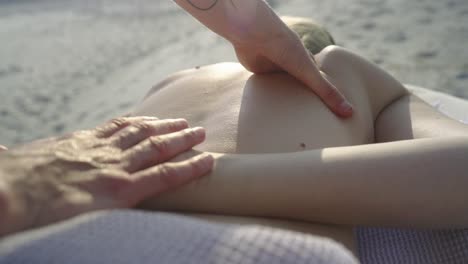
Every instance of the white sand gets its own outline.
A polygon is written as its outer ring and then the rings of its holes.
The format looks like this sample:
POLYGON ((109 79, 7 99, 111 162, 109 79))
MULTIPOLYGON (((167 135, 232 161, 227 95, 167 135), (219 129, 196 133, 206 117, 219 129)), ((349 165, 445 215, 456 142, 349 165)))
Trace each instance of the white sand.
MULTIPOLYGON (((235 55, 227 42, 210 32, 168 0, 34 0, 0 0, 0 144, 12 145, 36 138, 58 134, 95 125, 105 120, 126 112, 143 96, 150 87, 172 72, 186 68, 223 61, 235 61, 235 55)), ((379 64, 402 81, 468 98, 468 0, 415 1, 397 0, 295 0, 281 1, 269 1, 281 14, 306 16, 314 18, 328 27, 339 44, 351 49, 379 64)))

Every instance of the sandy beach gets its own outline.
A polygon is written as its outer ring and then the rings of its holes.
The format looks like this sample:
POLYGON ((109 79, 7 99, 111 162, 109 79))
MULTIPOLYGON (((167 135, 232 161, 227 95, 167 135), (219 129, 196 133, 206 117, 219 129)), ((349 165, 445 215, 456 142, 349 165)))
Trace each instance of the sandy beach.
MULTIPOLYGON (((37 138, 65 133, 69 131, 90 127, 126 112, 145 95, 150 88, 169 74, 179 70, 222 61, 236 61, 236 57, 229 43, 212 33, 184 12, 171 1, 155 0, 70 0, 66 1, 50 0, 0 0, 0 143, 9 146, 37 138)), ((323 24, 330 30, 339 44, 358 53, 379 65, 403 82, 426 87, 468 99, 468 6, 468 0, 443 0, 439 1, 419 0, 410 1, 400 0, 299 0, 279 1, 268 1, 280 14, 310 17, 323 24)))

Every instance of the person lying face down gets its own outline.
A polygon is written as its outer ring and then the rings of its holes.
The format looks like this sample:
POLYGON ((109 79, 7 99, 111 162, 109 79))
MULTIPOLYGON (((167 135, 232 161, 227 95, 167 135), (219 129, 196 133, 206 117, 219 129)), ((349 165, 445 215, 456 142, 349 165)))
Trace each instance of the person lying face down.
POLYGON ((136 106, 132 114, 155 116, 162 118, 183 117, 192 125, 205 127, 207 132, 206 141, 194 149, 193 153, 210 152, 216 159, 216 164, 210 175, 186 187, 158 198, 148 200, 140 206, 148 209, 197 213, 197 217, 213 220, 247 224, 265 224, 333 238, 355 252, 355 239, 352 230, 355 225, 455 228, 468 226, 467 194, 468 130, 467 126, 446 117, 407 91, 405 87, 382 69, 344 48, 333 46, 333 37, 308 19, 287 17, 283 20, 296 32, 312 54, 323 76, 340 90, 354 107, 354 115, 349 119, 337 118, 305 85, 286 73, 253 74, 237 63, 220 63, 183 71, 174 74, 155 86, 141 103, 136 106))

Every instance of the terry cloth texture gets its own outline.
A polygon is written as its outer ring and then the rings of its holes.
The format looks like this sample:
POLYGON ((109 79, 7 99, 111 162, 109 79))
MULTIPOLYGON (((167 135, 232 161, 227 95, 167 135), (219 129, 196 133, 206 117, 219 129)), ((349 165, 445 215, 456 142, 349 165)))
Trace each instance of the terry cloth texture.
POLYGON ((362 264, 464 264, 468 263, 468 230, 436 230, 432 231, 426 230, 413 230, 395 229, 373 228, 358 228, 356 232, 360 259, 362 264))
POLYGON ((127 210, 85 215, 55 226, 14 236, 0 242, 0 263, 73 264, 93 263, 114 264, 124 263, 157 264, 208 264, 212 263, 229 264, 243 264, 256 263, 273 264, 277 263, 292 264, 308 263, 321 264, 349 264, 358 263, 346 249, 329 239, 264 227, 218 224, 173 214, 159 213, 148 213, 127 210))

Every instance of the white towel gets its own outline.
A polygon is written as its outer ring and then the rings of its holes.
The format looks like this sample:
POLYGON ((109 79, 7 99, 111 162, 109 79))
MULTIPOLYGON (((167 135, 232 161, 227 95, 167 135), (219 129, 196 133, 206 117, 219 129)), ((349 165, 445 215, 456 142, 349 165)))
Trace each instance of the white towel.
POLYGON ((358 263, 344 247, 329 239, 276 229, 257 226, 218 224, 179 215, 155 212, 143 212, 131 210, 118 210, 84 215, 66 222, 39 230, 13 236, 0 242, 0 263, 71 264, 96 263, 109 264, 182 264, 186 263, 195 264, 255 264, 294 264, 353 264, 358 263))

